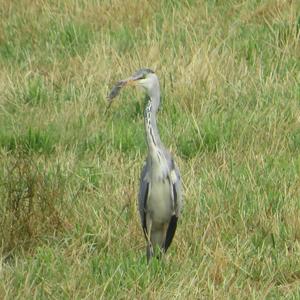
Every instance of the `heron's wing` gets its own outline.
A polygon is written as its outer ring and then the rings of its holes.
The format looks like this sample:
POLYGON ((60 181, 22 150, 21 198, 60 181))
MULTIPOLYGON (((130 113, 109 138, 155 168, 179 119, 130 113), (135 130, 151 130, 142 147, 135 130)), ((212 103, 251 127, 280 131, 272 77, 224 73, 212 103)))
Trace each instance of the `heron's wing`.
POLYGON ((166 252, 172 241, 175 234, 176 229, 177 225, 178 217, 175 215, 173 215, 169 223, 166 235, 166 238, 164 244, 164 252, 166 252))
POLYGON ((181 212, 183 204, 182 199, 181 184, 181 180, 180 173, 173 159, 171 157, 170 162, 170 183, 172 188, 172 192, 171 194, 173 198, 173 199, 175 214, 172 216, 167 229, 166 237, 164 245, 164 251, 166 252, 172 241, 177 227, 177 222, 181 212))
POLYGON ((173 191, 175 207, 175 212, 177 216, 178 217, 179 217, 183 208, 183 202, 182 191, 181 182, 181 178, 179 170, 175 164, 174 165, 174 170, 176 177, 173 179, 175 179, 173 183, 173 191), (175 198, 176 196, 176 200, 175 202, 175 198))
POLYGON ((176 216, 179 217, 181 213, 183 206, 183 201, 181 183, 181 176, 179 170, 170 153, 167 152, 166 154, 168 158, 168 162, 170 171, 169 178, 170 176, 170 181, 172 188, 172 193, 171 193, 173 198, 174 208, 176 216))
POLYGON ((140 184, 140 188, 138 198, 138 205, 141 221, 143 230, 146 237, 147 232, 146 219, 146 209, 147 201, 149 193, 149 182, 147 178, 148 165, 148 161, 146 161, 141 173, 140 184))

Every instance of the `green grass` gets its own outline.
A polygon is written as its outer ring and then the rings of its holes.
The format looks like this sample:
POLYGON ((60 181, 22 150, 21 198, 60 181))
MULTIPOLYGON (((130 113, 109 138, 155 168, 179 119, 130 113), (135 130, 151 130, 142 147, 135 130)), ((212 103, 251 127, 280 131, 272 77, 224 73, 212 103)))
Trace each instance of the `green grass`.
POLYGON ((300 88, 299 4, 295 1, 136 1, 36 1, 24 0, 22 5, 17 1, 3 0, 0 9, 0 297, 6 299, 246 299, 299 299, 300 295, 300 88), (161 80, 162 102, 158 123, 162 140, 173 153, 180 168, 183 181, 185 206, 174 241, 166 257, 161 261, 153 260, 148 266, 145 257, 145 243, 139 220, 136 203, 140 172, 147 150, 144 137, 143 118, 144 97, 141 91, 125 89, 108 111, 106 96, 113 83, 130 75, 141 66, 155 69, 161 80))

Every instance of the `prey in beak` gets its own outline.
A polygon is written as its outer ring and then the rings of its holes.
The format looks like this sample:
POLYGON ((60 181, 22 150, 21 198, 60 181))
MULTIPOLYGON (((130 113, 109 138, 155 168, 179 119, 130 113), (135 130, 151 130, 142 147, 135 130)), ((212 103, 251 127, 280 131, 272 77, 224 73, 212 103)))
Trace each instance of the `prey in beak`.
POLYGON ((121 89, 126 86, 136 86, 137 84, 136 80, 139 80, 132 77, 129 78, 124 80, 122 80, 118 81, 113 87, 107 97, 108 101, 112 101, 120 92, 121 89))

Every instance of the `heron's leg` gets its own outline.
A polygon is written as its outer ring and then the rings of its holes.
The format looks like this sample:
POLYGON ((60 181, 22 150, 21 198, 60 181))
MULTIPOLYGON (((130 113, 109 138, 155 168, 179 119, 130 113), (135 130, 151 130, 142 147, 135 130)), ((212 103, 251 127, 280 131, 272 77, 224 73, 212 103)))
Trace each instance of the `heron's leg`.
POLYGON ((166 237, 168 226, 168 224, 163 224, 161 228, 160 238, 159 239, 160 241, 158 245, 159 245, 159 250, 156 256, 158 258, 156 259, 161 259, 165 253, 165 243, 166 237))
POLYGON ((147 259, 148 264, 150 260, 153 255, 153 246, 151 242, 151 237, 152 225, 152 221, 151 217, 149 213, 146 214, 146 218, 147 234, 146 233, 147 241, 147 249, 146 251, 147 259))

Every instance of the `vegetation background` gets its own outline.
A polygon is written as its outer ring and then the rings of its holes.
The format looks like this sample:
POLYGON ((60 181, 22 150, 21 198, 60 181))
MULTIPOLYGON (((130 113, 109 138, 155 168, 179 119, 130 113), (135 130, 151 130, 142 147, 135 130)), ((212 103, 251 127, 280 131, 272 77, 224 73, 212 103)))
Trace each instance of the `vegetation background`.
POLYGON ((1 0, 0 13, 0 299, 245 299, 300 299, 300 50, 299 39, 300 31, 299 2, 290 0, 200 1, 42 0, 1 0), (162 108, 159 114, 159 126, 162 139, 174 154, 181 170, 184 185, 185 207, 173 244, 163 261, 153 260, 148 267, 145 260, 145 244, 138 217, 136 203, 140 172, 146 153, 143 123, 143 96, 141 91, 125 89, 107 112, 106 94, 114 82, 130 75, 140 67, 152 67, 160 77, 162 90, 162 108))

